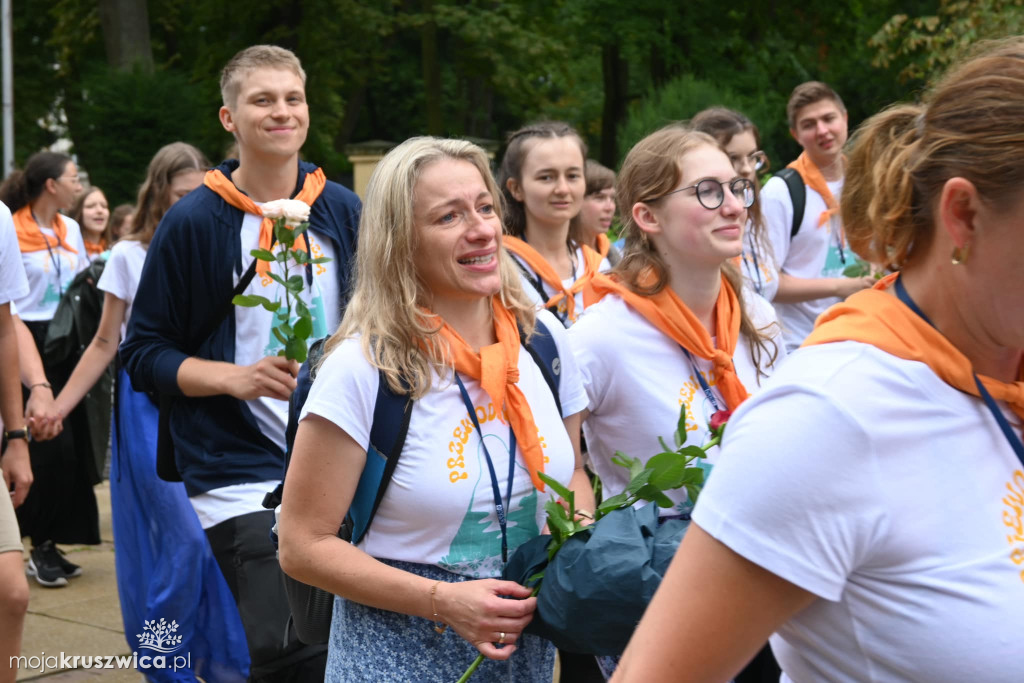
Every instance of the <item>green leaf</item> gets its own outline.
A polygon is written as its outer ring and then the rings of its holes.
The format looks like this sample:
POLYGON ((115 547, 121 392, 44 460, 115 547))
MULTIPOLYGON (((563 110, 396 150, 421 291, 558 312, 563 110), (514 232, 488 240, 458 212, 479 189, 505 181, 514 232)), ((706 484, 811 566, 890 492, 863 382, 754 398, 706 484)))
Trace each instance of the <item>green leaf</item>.
POLYGON ((315 265, 327 263, 333 260, 329 257, 319 257, 312 259, 308 262, 315 265))
POLYGON ((635 494, 642 488, 647 485, 654 471, 650 469, 644 469, 636 476, 631 479, 627 487, 626 492, 630 494, 635 494))
POLYGON ((281 344, 287 344, 287 338, 278 327, 273 327, 271 331, 273 334, 281 344))
POLYGON ((674 434, 674 438, 677 450, 685 443, 687 438, 686 417, 686 404, 684 403, 681 405, 679 418, 677 422, 677 427, 674 434))
POLYGON ((702 486, 704 483, 704 470, 699 467, 691 467, 685 469, 683 476, 683 484, 686 485, 702 486))
POLYGON ((632 458, 628 456, 620 451, 615 451, 615 454, 612 459, 612 462, 629 470, 630 479, 636 476, 644 467, 643 463, 637 458, 632 458))
POLYGON ((287 248, 291 249, 295 241, 295 235, 293 231, 287 227, 283 218, 275 219, 274 228, 274 232, 277 240, 287 248))
POLYGON ((298 294, 302 292, 303 288, 303 277, 300 275, 296 275, 289 277, 285 284, 285 288, 293 294, 298 294))
POLYGON ((295 311, 297 316, 302 317, 312 317, 308 307, 306 305, 300 298, 296 298, 295 305, 295 311))
POLYGON ((306 360, 308 353, 308 348, 305 340, 293 337, 288 340, 285 346, 286 357, 301 363, 306 360))
POLYGON ((546 568, 527 578, 525 584, 527 587, 531 587, 543 579, 546 571, 546 568))
POLYGON ((280 250, 276 255, 275 260, 279 263, 283 264, 287 261, 289 252, 288 250, 280 250))
POLYGON ((280 301, 271 302, 269 301, 264 301, 260 303, 266 310, 273 313, 277 311, 282 305, 280 301))
POLYGON ((660 507, 667 508, 674 506, 674 502, 669 498, 660 490, 651 484, 648 484, 638 489, 637 494, 641 499, 654 502, 660 507))
POLYGON ((683 448, 679 451, 679 454, 687 457, 691 460, 697 458, 707 458, 707 453, 699 446, 691 445, 683 448))
POLYGON ((269 276, 275 281, 281 285, 286 286, 285 280, 280 276, 272 272, 268 272, 269 276))
POLYGON ((270 251, 266 249, 254 249, 250 251, 251 255, 256 258, 263 261, 271 262, 276 260, 275 255, 270 251))
POLYGON ((565 536, 571 535, 573 530, 573 526, 569 520, 565 508, 555 501, 549 500, 545 505, 545 509, 548 514, 548 525, 550 529, 556 529, 565 536))
POLYGON ((669 447, 663 438, 659 435, 658 440, 662 448, 663 452, 673 452, 675 449, 669 447))
POLYGON ((292 234, 296 237, 300 236, 307 231, 310 226, 309 222, 307 221, 302 223, 296 227, 292 230, 292 234))
POLYGON ((597 507, 597 512, 602 516, 612 511, 625 507, 630 497, 627 493, 624 492, 606 499, 597 507))
POLYGON ((291 325, 286 322, 281 322, 277 327, 286 337, 290 338, 295 337, 294 331, 291 325))
POLYGON ((573 493, 566 487, 548 475, 542 472, 538 472, 538 477, 559 496, 567 501, 573 496, 573 493))
POLYGON ((296 263, 300 265, 304 265, 309 262, 310 259, 308 255, 304 250, 300 249, 294 249, 290 251, 296 263))
POLYGON ((294 326, 294 333, 296 337, 304 340, 309 338, 312 333, 313 328, 312 319, 308 317, 300 317, 296 322, 294 326))
POLYGON ((686 469, 687 459, 679 453, 662 453, 651 458, 647 463, 647 468, 651 469, 653 473, 650 479, 650 483, 662 491, 679 488, 684 482, 684 474, 686 469))
POLYGON ((696 503, 701 490, 701 487, 690 484, 687 484, 685 488, 687 492, 688 498, 691 503, 696 503))
POLYGON ((233 304, 244 307, 254 307, 271 303, 266 298, 258 295, 247 295, 243 294, 234 296, 232 300, 233 304))

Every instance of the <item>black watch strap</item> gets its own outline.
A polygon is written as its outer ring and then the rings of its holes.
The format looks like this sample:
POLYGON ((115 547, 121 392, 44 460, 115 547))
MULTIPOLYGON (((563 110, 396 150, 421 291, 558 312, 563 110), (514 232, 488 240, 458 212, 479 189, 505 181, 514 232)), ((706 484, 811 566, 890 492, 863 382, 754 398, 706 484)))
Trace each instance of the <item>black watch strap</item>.
POLYGON ((17 429, 3 432, 4 439, 8 441, 15 439, 28 439, 28 432, 26 428, 20 428, 22 429, 17 429))

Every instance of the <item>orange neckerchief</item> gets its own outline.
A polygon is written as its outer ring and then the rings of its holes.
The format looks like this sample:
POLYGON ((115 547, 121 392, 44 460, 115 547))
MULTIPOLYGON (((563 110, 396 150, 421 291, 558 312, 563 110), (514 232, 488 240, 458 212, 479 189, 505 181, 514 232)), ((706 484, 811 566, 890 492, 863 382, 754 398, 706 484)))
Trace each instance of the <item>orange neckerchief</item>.
POLYGON ((504 406, 534 486, 544 492, 544 485, 536 473, 544 471, 544 457, 530 405, 517 384, 519 378, 518 361, 521 342, 514 315, 503 306, 497 296, 492 296, 494 328, 498 342, 481 348, 479 353, 475 352, 461 336, 445 322, 440 329, 440 336, 449 343, 456 371, 479 381, 498 411, 504 406))
POLYGON ((60 213, 55 213, 51 227, 55 234, 56 243, 50 243, 48 238, 38 226, 32 213, 30 205, 26 205, 12 214, 21 253, 40 251, 62 246, 66 251, 77 254, 77 250, 69 245, 67 241, 67 227, 60 213))
POLYGON ((596 252, 600 255, 602 259, 606 257, 610 251, 611 243, 606 234, 601 233, 597 235, 596 243, 597 241, 597 247, 596 252))
MULTIPOLYGON (((856 341, 871 345, 898 358, 925 363, 941 379, 952 387, 974 396, 980 395, 974 380, 974 373, 971 362, 936 329, 899 300, 896 296, 886 292, 899 275, 895 273, 880 280, 872 289, 862 290, 830 308, 819 317, 814 329, 802 345, 806 346, 843 341, 856 341)), ((1005 401, 1016 415, 1024 419, 1024 366, 1021 367, 1018 381, 1008 383, 978 374, 981 382, 996 400, 1005 401)))
POLYGON ((534 272, 545 283, 556 292, 545 304, 546 309, 558 304, 564 297, 566 301, 568 320, 575 321, 577 317, 575 310, 575 294, 584 291, 584 308, 597 300, 590 292, 589 285, 592 278, 598 273, 603 256, 586 245, 582 245, 584 273, 567 289, 564 288, 561 279, 551 265, 531 246, 521 239, 505 234, 501 240, 508 251, 520 257, 534 272))
MULTIPOLYGON (((600 273, 593 279, 592 286, 599 296, 614 292, 659 330, 694 355, 712 361, 717 384, 729 410, 735 410, 749 395, 737 374, 732 360, 739 337, 741 314, 738 297, 723 274, 721 281, 721 286, 716 305, 715 325, 717 346, 713 346, 711 336, 689 308, 668 285, 655 295, 642 295, 634 292, 617 280, 600 273)), ((641 284, 645 284, 653 277, 649 273, 641 284)))
POLYGON ((839 207, 838 203, 832 194, 823 175, 820 170, 809 157, 806 152, 802 152, 797 159, 787 166, 797 171, 806 185, 821 195, 825 202, 827 208, 819 215, 817 227, 821 228, 828 223, 831 217, 839 212, 839 207))
POLYGON ((101 240, 95 243, 85 240, 84 241, 86 251, 90 259, 102 253, 106 250, 106 240, 101 240))
MULTIPOLYGON (((204 177, 204 184, 216 193, 230 205, 247 213, 262 216, 261 208, 251 199, 243 193, 217 168, 207 172, 204 177)), ((306 174, 302 188, 294 198, 312 206, 321 193, 326 183, 326 179, 322 169, 317 167, 316 171, 306 174)), ((262 218, 259 234, 259 248, 270 250, 274 242, 274 219, 262 218)), ((270 270, 270 262, 258 260, 256 272, 264 277, 270 270)), ((300 235, 292 248, 306 250, 306 245, 304 235, 300 235)))

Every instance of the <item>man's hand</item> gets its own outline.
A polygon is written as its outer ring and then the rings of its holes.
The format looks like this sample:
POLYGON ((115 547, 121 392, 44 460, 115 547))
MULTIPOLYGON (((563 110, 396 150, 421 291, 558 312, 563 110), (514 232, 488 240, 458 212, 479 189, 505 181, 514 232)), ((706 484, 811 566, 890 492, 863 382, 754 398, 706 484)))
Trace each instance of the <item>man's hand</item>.
POLYGON ((837 291, 836 295, 844 299, 855 293, 864 289, 872 287, 877 281, 873 275, 853 278, 837 278, 837 291))
POLYGON ((57 409, 51 389, 45 386, 39 385, 32 388, 25 410, 26 421, 34 440, 43 441, 51 439, 60 434, 63 428, 63 421, 57 409))
POLYGON ((296 377, 301 366, 295 361, 278 356, 268 356, 250 366, 237 366, 232 378, 227 387, 227 393, 241 400, 251 400, 263 396, 284 400, 288 400, 296 386, 296 377))
POLYGON ((18 507, 24 502, 33 481, 27 440, 22 439, 12 439, 8 444, 0 463, 0 467, 6 487, 9 491, 12 484, 14 488, 10 495, 14 508, 18 507))

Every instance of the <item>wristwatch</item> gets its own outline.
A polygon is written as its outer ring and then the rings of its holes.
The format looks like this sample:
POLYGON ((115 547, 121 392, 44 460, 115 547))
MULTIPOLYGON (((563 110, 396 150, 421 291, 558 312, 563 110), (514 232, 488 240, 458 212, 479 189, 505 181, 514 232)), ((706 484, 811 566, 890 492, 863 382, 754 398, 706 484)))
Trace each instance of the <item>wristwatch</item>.
POLYGON ((21 439, 28 440, 28 432, 27 428, 23 428, 19 429, 9 430, 10 431, 4 430, 3 435, 4 439, 8 441, 16 439, 21 439))

